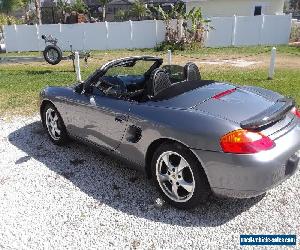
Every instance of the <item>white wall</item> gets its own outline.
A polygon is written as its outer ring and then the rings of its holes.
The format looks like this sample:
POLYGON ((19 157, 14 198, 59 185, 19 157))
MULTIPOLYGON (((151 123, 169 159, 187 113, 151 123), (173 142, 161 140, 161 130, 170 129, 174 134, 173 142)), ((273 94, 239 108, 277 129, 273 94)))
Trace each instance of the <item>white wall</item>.
MULTIPOLYGON (((157 44, 163 41, 165 37, 165 25, 163 21, 149 20, 144 21, 110 22, 79 24, 69 24, 36 25, 32 26, 28 25, 18 25, 4 26, 5 45, 8 52, 15 51, 42 51, 45 47, 44 41, 41 38, 42 35, 52 35, 58 39, 58 46, 64 50, 68 50, 72 44, 74 50, 100 50, 130 48, 152 48, 157 44)), ((288 44, 291 27, 291 15, 274 15, 268 16, 264 16, 247 17, 243 16, 225 17, 213 17, 210 24, 213 28, 206 36, 205 45, 209 47, 244 46, 248 45, 273 44, 288 44)))
POLYGON ((260 16, 252 16, 254 17, 246 16, 220 17, 212 17, 210 25, 214 28, 208 32, 205 44, 208 47, 242 46, 257 45, 264 45, 287 44, 289 41, 289 37, 291 30, 291 15, 264 15, 260 16))
POLYGON ((234 27, 234 17, 216 17, 211 19, 211 23, 209 24, 214 28, 208 32, 206 36, 206 40, 205 45, 211 47, 222 47, 231 46, 232 44, 233 33, 234 27))
POLYGON ((186 6, 188 12, 190 10, 194 7, 201 7, 203 15, 207 17, 212 17, 231 16, 235 15, 242 16, 254 16, 254 9, 256 5, 261 5, 263 14, 268 15, 275 15, 282 14, 283 10, 284 0, 186 0, 186 6))
POLYGON ((163 21, 159 20, 147 20, 145 21, 110 22, 77 24, 66 24, 32 25, 16 25, 4 26, 4 32, 6 48, 7 52, 14 51, 41 51, 45 48, 45 44, 41 37, 43 35, 51 35, 59 40, 58 46, 65 50, 69 50, 71 44, 75 50, 102 50, 111 49, 134 48, 152 48, 157 44, 164 40, 165 28, 163 21))

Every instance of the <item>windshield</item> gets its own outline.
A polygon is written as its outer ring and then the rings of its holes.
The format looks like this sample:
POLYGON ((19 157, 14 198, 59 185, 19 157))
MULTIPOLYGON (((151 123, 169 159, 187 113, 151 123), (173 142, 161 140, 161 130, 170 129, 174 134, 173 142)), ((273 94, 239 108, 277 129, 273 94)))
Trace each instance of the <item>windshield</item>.
POLYGON ((113 76, 128 75, 143 76, 150 68, 154 63, 154 61, 149 61, 139 60, 132 64, 127 66, 123 66, 121 65, 110 68, 108 70, 105 75, 106 76, 113 76))

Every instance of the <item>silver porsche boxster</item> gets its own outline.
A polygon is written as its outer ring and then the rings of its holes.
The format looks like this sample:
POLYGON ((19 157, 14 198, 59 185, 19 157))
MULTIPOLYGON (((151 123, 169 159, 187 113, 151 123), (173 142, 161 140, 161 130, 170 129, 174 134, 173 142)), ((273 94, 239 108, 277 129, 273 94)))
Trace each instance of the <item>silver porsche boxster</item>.
POLYGON ((42 122, 52 142, 58 145, 63 145, 71 138, 93 145, 115 156, 123 159, 152 178, 166 201, 179 208, 192 208, 205 201, 210 193, 221 196, 243 198, 257 196, 287 179, 297 171, 299 161, 300 139, 300 113, 296 108, 294 100, 263 88, 248 86, 240 86, 230 83, 202 79, 198 67, 193 63, 187 63, 184 67, 177 65, 168 65, 162 66, 163 62, 161 58, 149 56, 141 56, 118 59, 107 63, 97 70, 84 81, 67 87, 48 87, 42 90, 40 97, 40 110, 42 122))

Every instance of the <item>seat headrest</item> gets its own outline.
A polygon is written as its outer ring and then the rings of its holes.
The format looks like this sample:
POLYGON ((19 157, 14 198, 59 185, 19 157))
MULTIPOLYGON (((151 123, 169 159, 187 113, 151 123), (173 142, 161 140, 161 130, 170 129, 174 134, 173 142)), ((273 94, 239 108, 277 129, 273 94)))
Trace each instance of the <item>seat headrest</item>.
POLYGON ((188 62, 184 67, 184 71, 185 79, 188 81, 201 80, 201 75, 199 71, 199 69, 196 64, 192 62, 188 62))
POLYGON ((172 84, 166 71, 160 68, 157 68, 152 72, 149 80, 147 86, 147 91, 149 96, 153 97, 157 95, 157 94, 165 89, 169 88, 172 84))

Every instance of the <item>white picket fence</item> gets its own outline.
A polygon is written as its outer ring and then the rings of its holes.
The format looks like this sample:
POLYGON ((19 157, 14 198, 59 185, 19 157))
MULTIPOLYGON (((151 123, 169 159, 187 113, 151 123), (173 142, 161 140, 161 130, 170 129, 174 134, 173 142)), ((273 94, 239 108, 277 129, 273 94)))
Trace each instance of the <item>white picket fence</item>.
MULTIPOLYGON (((152 48, 157 44, 163 41, 165 36, 165 24, 160 20, 147 20, 143 21, 111 22, 77 24, 61 24, 39 25, 16 25, 4 26, 4 32, 6 51, 42 51, 45 46, 44 42, 41 38, 42 35, 51 35, 57 38, 59 41, 58 45, 64 50, 68 50, 71 43, 75 50, 105 50, 129 48, 152 48)), ((205 46, 211 47, 240 46, 267 44, 288 44, 291 27, 291 15, 273 15, 271 16, 253 16, 215 17, 211 18, 211 26, 214 28, 206 34, 205 46)))

